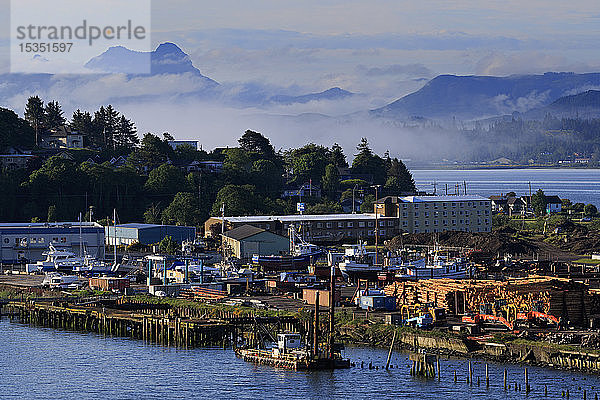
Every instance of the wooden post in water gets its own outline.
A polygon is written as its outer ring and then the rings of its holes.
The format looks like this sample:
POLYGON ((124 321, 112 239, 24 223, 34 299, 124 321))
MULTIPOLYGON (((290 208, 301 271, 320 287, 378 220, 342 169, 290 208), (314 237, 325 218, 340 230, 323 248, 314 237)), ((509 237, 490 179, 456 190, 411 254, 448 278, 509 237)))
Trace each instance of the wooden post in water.
POLYGON ((441 378, 441 370, 440 366, 439 355, 436 359, 436 363, 437 375, 439 381, 441 378))
POLYGON ((485 374, 486 384, 486 388, 489 388, 489 374, 488 365, 486 362, 485 369, 485 374))
POLYGON ((318 289, 315 293, 315 305, 314 316, 313 339, 313 357, 316 358, 319 356, 318 348, 319 346, 319 307, 320 305, 319 292, 318 289))
POLYGON ((473 361, 469 360, 468 367, 468 374, 467 383, 472 384, 472 377, 473 373, 472 366, 472 362, 473 361))
POLYGON ((530 389, 528 377, 528 370, 526 366, 524 371, 525 375, 525 385, 526 393, 529 393, 530 391, 530 389))
POLYGON ((507 388, 507 370, 508 369, 504 368, 504 390, 508 389, 507 388))
POLYGON ((388 355, 386 365, 386 371, 387 369, 388 371, 393 349, 393 348, 395 341, 396 334, 396 330, 394 330, 393 336, 388 355))

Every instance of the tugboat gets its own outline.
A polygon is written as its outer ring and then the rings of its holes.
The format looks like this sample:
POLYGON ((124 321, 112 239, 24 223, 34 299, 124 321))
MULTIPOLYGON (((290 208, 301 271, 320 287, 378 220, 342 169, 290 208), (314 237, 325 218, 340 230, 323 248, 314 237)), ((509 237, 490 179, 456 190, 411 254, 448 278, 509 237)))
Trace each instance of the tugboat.
POLYGON ((235 348, 235 354, 245 361, 263 365, 296 370, 326 370, 350 368, 350 360, 342 356, 343 346, 334 343, 333 336, 335 323, 334 316, 335 268, 331 267, 331 282, 329 296, 329 333, 327 343, 319 343, 319 292, 316 291, 313 329, 312 346, 304 346, 301 335, 297 333, 278 333, 276 346, 269 350, 243 347, 235 348))

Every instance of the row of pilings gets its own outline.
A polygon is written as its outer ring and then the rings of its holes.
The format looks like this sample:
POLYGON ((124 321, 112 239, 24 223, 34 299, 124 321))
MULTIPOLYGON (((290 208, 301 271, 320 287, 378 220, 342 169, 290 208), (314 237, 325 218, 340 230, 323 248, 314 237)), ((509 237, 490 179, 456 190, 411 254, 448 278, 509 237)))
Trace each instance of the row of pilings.
POLYGON ((220 319, 194 318, 176 316, 166 310, 154 310, 150 308, 133 312, 102 307, 85 307, 55 302, 11 302, 4 304, 2 312, 12 320, 31 325, 76 331, 93 332, 104 335, 132 338, 167 346, 184 347, 229 347, 241 342, 256 344, 265 328, 269 324, 276 329, 299 332, 302 328, 298 320, 292 317, 235 317, 220 319))

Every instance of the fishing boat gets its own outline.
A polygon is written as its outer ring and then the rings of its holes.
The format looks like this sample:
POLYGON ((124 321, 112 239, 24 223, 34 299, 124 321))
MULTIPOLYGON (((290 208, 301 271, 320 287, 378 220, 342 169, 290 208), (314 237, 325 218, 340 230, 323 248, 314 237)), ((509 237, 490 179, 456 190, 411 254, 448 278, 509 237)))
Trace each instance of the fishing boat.
POLYGON ((343 275, 348 276, 349 280, 355 281, 359 279, 363 279, 376 280, 378 273, 383 271, 383 265, 375 265, 374 260, 374 253, 367 253, 365 243, 360 242, 355 245, 344 245, 345 249, 344 255, 342 261, 338 263, 339 268, 343 275))
POLYGON ((290 244, 290 255, 253 255, 252 260, 252 264, 259 266, 265 271, 278 271, 301 270, 306 270, 309 266, 314 264, 323 253, 316 245, 305 242, 301 237, 297 235, 296 231, 292 225, 289 230, 290 244))

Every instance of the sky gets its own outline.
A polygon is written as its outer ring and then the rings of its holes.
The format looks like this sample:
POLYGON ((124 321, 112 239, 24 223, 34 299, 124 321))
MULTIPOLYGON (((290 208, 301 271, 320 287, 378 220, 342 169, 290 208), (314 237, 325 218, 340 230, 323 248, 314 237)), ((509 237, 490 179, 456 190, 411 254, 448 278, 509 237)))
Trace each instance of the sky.
MULTIPOLYGON (((320 113, 338 115, 380 107, 420 88, 430 79, 440 74, 485 75, 537 74, 549 71, 600 72, 600 53, 596 50, 600 39, 600 2, 588 0, 540 0, 516 1, 464 0, 444 1, 432 0, 410 1, 305 0, 301 1, 279 0, 214 1, 196 0, 152 0, 152 46, 169 41, 179 45, 202 73, 220 83, 231 92, 252 88, 272 94, 298 95, 338 87, 360 94, 343 102, 320 102, 267 109, 270 114, 320 113)), ((179 121, 180 127, 171 129, 153 116, 132 109, 142 130, 170 130, 182 137, 192 137, 192 121, 179 121)), ((3 11, 0 15, 0 71, 8 69, 7 53, 10 13, 3 11)), ((165 82, 141 85, 138 91, 160 91, 165 82)), ((218 112, 208 112, 232 120, 229 111, 221 107, 218 112)), ((173 88, 186 87, 186 81, 171 82, 173 88)), ((247 116, 266 111, 250 109, 241 113, 247 116)), ((8 10, 9 0, 0 0, 0 7, 8 10)), ((110 96, 100 96, 102 89, 97 90, 99 103, 110 96)), ((245 126, 247 120, 240 120, 235 129, 245 126)), ((217 130, 220 121, 210 121, 217 130)), ((106 92, 112 86, 102 84, 106 92)))

